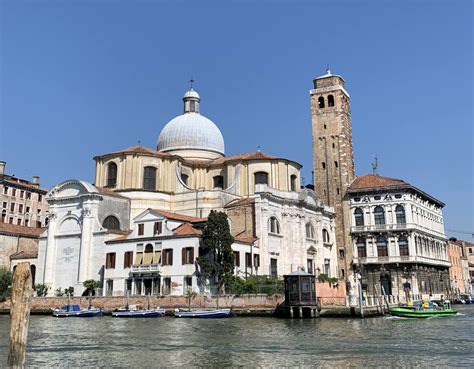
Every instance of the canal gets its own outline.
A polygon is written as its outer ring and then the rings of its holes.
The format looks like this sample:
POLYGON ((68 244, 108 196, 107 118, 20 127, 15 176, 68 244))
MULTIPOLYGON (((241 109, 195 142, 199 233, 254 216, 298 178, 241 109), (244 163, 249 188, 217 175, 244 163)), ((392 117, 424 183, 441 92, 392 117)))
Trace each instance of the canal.
MULTIPOLYGON (((368 318, 363 320, 343 318, 323 318, 311 320, 284 320, 273 318, 244 317, 218 320, 191 320, 168 318, 126 320, 108 317, 59 319, 48 316, 31 316, 30 325, 27 366, 51 367, 55 366, 122 367, 165 367, 178 366, 193 367, 224 367, 235 366, 258 367, 278 366, 363 367, 367 366, 442 367, 474 367, 474 305, 457 307, 460 315, 450 318, 433 318, 425 320, 415 320, 387 317, 368 318)), ((9 315, 0 315, 0 367, 5 367, 8 344, 9 315)))

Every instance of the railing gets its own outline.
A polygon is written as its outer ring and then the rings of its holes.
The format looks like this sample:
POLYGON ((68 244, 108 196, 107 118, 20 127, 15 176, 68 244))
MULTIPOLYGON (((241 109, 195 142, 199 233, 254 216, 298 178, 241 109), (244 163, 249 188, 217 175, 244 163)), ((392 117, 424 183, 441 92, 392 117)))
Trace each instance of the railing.
POLYGON ((351 228, 351 232, 367 232, 378 231, 399 230, 405 230, 409 228, 414 228, 416 224, 412 223, 403 223, 399 224, 378 224, 374 225, 352 226, 351 228))
POLYGON ((398 256, 364 257, 354 258, 354 263, 361 264, 391 263, 398 262, 414 262, 425 263, 443 266, 450 266, 450 262, 446 260, 417 255, 411 255, 409 256, 398 256))
POLYGON ((131 270, 132 273, 157 273, 161 272, 161 265, 159 264, 134 264, 136 265, 132 265, 131 270))

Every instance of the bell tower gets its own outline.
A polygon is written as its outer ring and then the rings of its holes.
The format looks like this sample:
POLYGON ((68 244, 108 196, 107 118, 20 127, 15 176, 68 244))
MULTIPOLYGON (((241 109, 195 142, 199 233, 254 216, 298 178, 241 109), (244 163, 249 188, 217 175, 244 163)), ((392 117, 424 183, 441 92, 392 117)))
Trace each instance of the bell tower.
POLYGON ((325 204, 334 208, 336 216, 335 221, 336 244, 337 248, 339 277, 346 278, 351 271, 352 251, 352 243, 349 233, 350 229, 349 216, 349 205, 345 200, 346 191, 355 177, 352 141, 352 133, 350 109, 350 97, 344 86, 345 82, 341 76, 335 75, 328 69, 325 75, 313 79, 314 89, 310 90, 311 102, 312 130, 313 163, 315 190, 325 204))

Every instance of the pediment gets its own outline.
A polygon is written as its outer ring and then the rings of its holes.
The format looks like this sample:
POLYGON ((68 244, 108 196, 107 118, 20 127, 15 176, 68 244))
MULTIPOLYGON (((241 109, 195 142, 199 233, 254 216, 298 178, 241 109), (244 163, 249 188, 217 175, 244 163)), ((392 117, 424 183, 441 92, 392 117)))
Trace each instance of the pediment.
POLYGON ((47 193, 46 197, 49 199, 55 199, 76 197, 87 194, 98 193, 97 189, 91 184, 87 182, 78 180, 67 180, 55 186, 47 193))

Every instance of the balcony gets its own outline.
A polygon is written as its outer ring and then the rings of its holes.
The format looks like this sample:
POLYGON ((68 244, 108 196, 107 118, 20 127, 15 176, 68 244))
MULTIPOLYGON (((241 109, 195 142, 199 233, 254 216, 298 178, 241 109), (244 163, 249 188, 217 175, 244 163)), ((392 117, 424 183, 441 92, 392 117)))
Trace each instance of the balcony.
POLYGON ((412 255, 408 256, 394 256, 372 257, 366 257, 354 258, 354 264, 378 264, 385 263, 383 264, 394 263, 414 263, 434 265, 448 267, 451 265, 449 261, 440 259, 433 258, 422 256, 417 256, 412 255))
POLYGON ((378 225, 380 224, 375 225, 353 226, 351 228, 351 233, 371 232, 378 231, 402 230, 410 229, 415 227, 415 224, 411 223, 404 223, 402 224, 388 224, 378 225))
POLYGON ((147 274, 148 273, 161 273, 161 265, 159 264, 135 264, 131 266, 131 273, 147 274))

